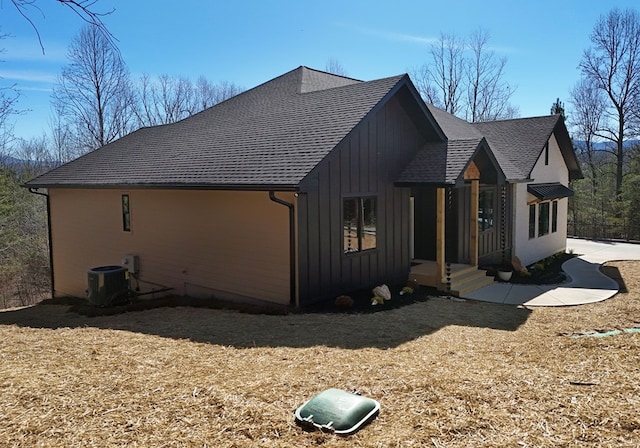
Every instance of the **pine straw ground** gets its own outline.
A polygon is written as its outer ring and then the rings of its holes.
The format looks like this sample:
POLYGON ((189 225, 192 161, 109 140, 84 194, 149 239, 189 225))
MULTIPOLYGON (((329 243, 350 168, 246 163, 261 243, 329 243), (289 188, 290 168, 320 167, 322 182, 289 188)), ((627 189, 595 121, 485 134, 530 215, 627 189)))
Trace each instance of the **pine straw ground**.
POLYGON ((440 297, 373 314, 321 314, 257 315, 221 310, 190 308, 160 308, 111 316, 87 317, 68 311, 68 305, 42 305, 0 313, 0 446, 267 447, 490 447, 519 446, 640 447, 640 333, 626 333, 605 338, 571 337, 592 331, 630 328, 640 325, 640 263, 619 262, 605 268, 612 274, 619 272, 627 290, 604 303, 569 308, 529 309, 473 302, 454 302, 440 297), (345 437, 319 432, 307 432, 295 425, 293 411, 307 399, 329 387, 358 390, 382 403, 379 417, 354 435, 345 437))

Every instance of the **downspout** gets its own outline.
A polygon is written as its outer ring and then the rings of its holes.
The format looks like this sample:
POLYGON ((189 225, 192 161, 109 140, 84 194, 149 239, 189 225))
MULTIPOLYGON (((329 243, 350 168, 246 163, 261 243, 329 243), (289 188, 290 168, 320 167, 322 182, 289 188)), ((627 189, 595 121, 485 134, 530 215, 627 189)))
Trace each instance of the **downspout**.
POLYGON ((54 273, 53 255, 52 246, 52 232, 50 206, 50 198, 47 193, 43 193, 36 191, 39 189, 30 187, 28 190, 30 193, 46 197, 47 224, 48 232, 48 238, 49 260, 50 275, 51 291, 51 298, 53 299, 55 296, 54 273))
POLYGON ((286 206, 289 210, 289 235, 290 279, 290 298, 289 302, 291 306, 296 306, 296 265, 295 258, 296 260, 295 245, 295 213, 294 204, 285 201, 276 197, 274 191, 269 191, 269 197, 271 201, 286 206))

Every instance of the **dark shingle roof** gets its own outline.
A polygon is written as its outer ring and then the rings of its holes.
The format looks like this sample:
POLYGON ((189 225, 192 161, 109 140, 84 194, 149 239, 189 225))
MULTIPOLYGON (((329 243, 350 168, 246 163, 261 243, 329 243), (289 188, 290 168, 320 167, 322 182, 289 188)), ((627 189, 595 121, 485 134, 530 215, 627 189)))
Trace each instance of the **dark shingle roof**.
POLYGON ((477 123, 473 124, 486 138, 491 148, 509 180, 524 180, 529 178, 534 167, 552 133, 555 133, 561 151, 570 173, 570 179, 581 178, 582 176, 567 130, 560 115, 550 115, 546 116, 477 123))
POLYGON ((399 185, 430 184, 440 185, 447 184, 454 184, 460 179, 468 165, 483 142, 483 138, 478 139, 450 140, 446 142, 432 143, 428 144, 418 152, 412 161, 405 169, 395 182, 399 185))
POLYGON ((365 82, 300 67, 189 118, 173 124, 141 129, 26 183, 31 187, 102 187, 133 186, 227 188, 294 187, 379 103, 404 79, 409 80, 406 75, 365 82))
POLYGON ((426 104, 428 109, 434 117, 441 128, 449 140, 468 140, 473 139, 480 140, 484 135, 468 122, 430 104, 426 104))
POLYGON ((481 146, 486 146, 483 136, 476 128, 469 123, 449 113, 428 103, 427 108, 447 138, 447 142, 426 144, 418 153, 396 181, 397 185, 426 184, 454 184, 461 179, 465 170, 481 146))

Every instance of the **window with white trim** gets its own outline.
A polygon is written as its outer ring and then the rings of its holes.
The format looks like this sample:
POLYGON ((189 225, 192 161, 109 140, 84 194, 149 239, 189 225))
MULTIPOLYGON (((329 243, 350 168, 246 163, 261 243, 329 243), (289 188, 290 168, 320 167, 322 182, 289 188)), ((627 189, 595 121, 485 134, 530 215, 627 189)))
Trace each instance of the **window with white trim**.
POLYGON ((541 202, 538 207, 539 208, 538 213, 538 237, 543 236, 549 234, 550 202, 541 202))
POLYGON ((536 234, 536 204, 531 204, 529 207, 529 239, 531 239, 535 238, 536 234))

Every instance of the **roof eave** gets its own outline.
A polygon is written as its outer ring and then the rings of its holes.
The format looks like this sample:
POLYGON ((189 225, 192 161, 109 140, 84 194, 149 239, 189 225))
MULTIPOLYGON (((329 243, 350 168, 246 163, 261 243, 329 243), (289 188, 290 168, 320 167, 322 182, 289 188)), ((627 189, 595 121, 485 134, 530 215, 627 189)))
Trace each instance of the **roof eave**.
POLYGON ((445 182, 447 181, 439 182, 428 182, 406 181, 396 181, 393 186, 400 187, 409 187, 407 188, 416 187, 434 187, 439 188, 454 187, 456 184, 452 182, 445 182))
POLYGON ((43 188, 52 189, 108 189, 131 190, 141 190, 145 189, 152 190, 217 190, 240 191, 284 191, 299 192, 299 184, 218 184, 196 183, 160 183, 138 184, 82 184, 80 183, 76 184, 70 183, 66 184, 36 183, 27 182, 21 187, 37 189, 43 188))

